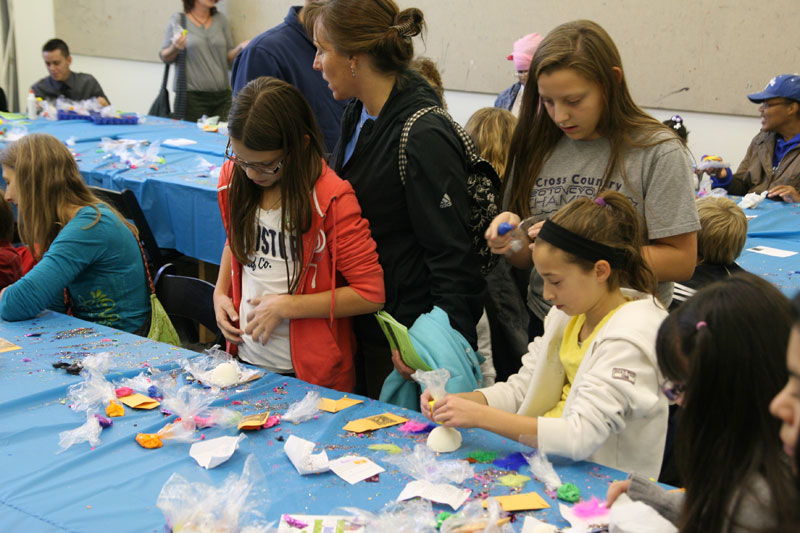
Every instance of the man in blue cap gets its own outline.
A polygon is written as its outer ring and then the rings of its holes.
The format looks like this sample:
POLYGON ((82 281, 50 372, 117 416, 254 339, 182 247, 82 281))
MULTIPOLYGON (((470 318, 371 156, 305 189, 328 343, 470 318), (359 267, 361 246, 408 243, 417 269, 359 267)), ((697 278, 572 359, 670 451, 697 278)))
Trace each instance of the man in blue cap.
MULTIPOLYGON (((731 194, 741 195, 751 192, 760 193, 768 190, 767 197, 788 202, 800 202, 800 119, 800 74, 783 74, 771 79, 763 91, 748 95, 751 102, 759 104, 762 128, 760 133, 752 140, 744 159, 735 173, 728 189, 731 194)), ((721 174, 730 172, 724 169, 721 174)), ((722 180, 727 176, 719 175, 722 180)))

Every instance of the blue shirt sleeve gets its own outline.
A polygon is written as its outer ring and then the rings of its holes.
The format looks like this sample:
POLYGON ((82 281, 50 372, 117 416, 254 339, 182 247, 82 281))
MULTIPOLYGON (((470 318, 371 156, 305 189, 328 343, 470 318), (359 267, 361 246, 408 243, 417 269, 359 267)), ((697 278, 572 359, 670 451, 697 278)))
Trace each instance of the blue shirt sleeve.
POLYGON ((0 317, 5 320, 23 320, 31 318, 50 306, 55 305, 63 298, 63 289, 89 265, 95 261, 99 251, 107 246, 107 241, 98 225, 87 228, 96 219, 96 211, 91 207, 82 209, 64 228, 58 235, 39 263, 25 276, 7 288, 0 302, 0 317))

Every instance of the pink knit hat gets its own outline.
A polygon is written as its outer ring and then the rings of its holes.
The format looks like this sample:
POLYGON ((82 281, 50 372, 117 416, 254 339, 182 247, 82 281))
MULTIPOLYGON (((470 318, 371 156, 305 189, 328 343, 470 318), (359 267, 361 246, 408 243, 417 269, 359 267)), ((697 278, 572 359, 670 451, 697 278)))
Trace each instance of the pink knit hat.
POLYGON ((538 46, 544 38, 539 33, 531 33, 519 39, 514 43, 513 52, 507 56, 507 60, 513 60, 516 71, 525 71, 529 70, 532 58, 538 46))

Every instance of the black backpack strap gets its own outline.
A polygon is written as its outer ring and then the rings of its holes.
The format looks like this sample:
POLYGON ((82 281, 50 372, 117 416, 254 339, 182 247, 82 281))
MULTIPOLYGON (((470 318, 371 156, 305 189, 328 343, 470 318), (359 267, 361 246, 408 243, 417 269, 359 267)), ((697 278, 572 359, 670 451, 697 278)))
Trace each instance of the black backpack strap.
MULTIPOLYGON (((471 167, 475 168, 481 164, 490 165, 487 161, 480 157, 473 141, 470 136, 459 123, 455 121, 447 111, 438 106, 432 106, 420 109, 407 119, 401 132, 400 141, 398 149, 398 158, 399 170, 401 182, 405 185, 407 169, 407 152, 406 147, 411 129, 418 118, 430 112, 435 113, 446 118, 459 138, 464 148, 471 167)), ((495 176, 492 180, 493 182, 497 181, 496 185, 499 189, 499 179, 496 178, 496 173, 492 172, 495 176)))

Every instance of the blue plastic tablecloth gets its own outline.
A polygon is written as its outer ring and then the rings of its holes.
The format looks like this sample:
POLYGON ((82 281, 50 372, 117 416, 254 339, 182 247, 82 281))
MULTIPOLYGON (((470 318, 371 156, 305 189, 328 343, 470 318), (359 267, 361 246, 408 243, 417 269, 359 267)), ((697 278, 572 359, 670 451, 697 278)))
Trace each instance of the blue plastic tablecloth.
POLYGON ((44 119, 7 122, 6 127, 24 126, 28 132, 49 133, 65 142, 69 140, 83 176, 88 184, 116 190, 131 189, 136 195, 160 248, 175 248, 183 254, 206 262, 218 264, 224 246, 225 236, 216 196, 217 179, 209 176, 209 171, 200 169, 203 161, 221 167, 228 137, 218 133, 204 132, 193 123, 155 117, 144 117, 144 121, 136 125, 98 125, 82 120, 49 121, 44 119), (168 139, 190 139, 197 143, 184 146, 161 145, 158 153, 166 162, 135 169, 98 149, 102 138, 146 140, 151 143, 162 142, 168 139))
POLYGON ((800 203, 788 203, 780 201, 765 199, 755 209, 745 209, 744 211, 747 216, 751 217, 748 222, 748 237, 763 237, 777 239, 800 240, 800 203))
MULTIPOLYGON (((0 472, 4 473, 0 490, 0 531, 163 531, 164 517, 155 504, 162 485, 175 471, 190 481, 220 485, 229 474, 240 475, 247 455, 253 453, 266 477, 256 488, 269 491, 259 502, 259 508, 268 520, 278 520, 282 513, 327 514, 342 505, 377 511, 394 499, 411 479, 383 460, 385 452, 368 450, 369 444, 392 443, 409 450, 426 435, 408 437, 394 427, 359 436, 342 430, 347 421, 388 411, 422 421, 421 415, 371 400, 334 414, 326 413, 299 425, 284 423, 272 428, 250 433, 229 461, 212 470, 202 470, 188 454, 189 443, 166 443, 162 449, 144 450, 133 440, 138 432, 155 432, 172 419, 158 411, 129 410, 101 435, 101 444, 92 450, 87 443, 77 444, 58 456, 58 433, 79 426, 85 419, 64 405, 68 386, 83 379, 52 368, 51 363, 68 356, 109 351, 114 354, 115 367, 108 376, 112 379, 133 374, 151 364, 168 371, 178 358, 193 354, 59 314, 48 312, 36 319, 17 323, 0 322, 0 337, 23 347, 0 355, 0 444, 0 472), (332 459, 348 453, 363 455, 387 468, 376 483, 361 482, 351 486, 331 473, 300 477, 283 452, 283 443, 292 434, 318 443, 332 459)), ((341 393, 309 385, 296 379, 269 374, 260 379, 221 394, 216 403, 248 414, 265 410, 280 413, 311 390, 319 390, 324 397, 341 398, 341 393)), ((609 481, 625 477, 623 473, 586 462, 555 465, 563 481, 575 482, 584 496, 604 497, 609 481)), ((463 447, 445 458, 464 458, 473 451, 495 451, 499 458, 528 448, 481 430, 463 430, 463 447)), ((496 480, 509 472, 491 464, 475 464, 476 476, 462 483, 475 497, 506 494, 513 491, 496 480)), ((554 507, 532 512, 537 518, 565 526, 555 502, 545 494, 543 485, 533 478, 522 490, 539 492, 554 507)), ((206 438, 237 434, 233 429, 210 428, 202 431, 206 438)), ((525 513, 517 513, 516 530, 521 529, 525 513)), ((437 503, 435 510, 451 510, 437 503)), ((520 472, 530 476, 527 465, 520 472)))

